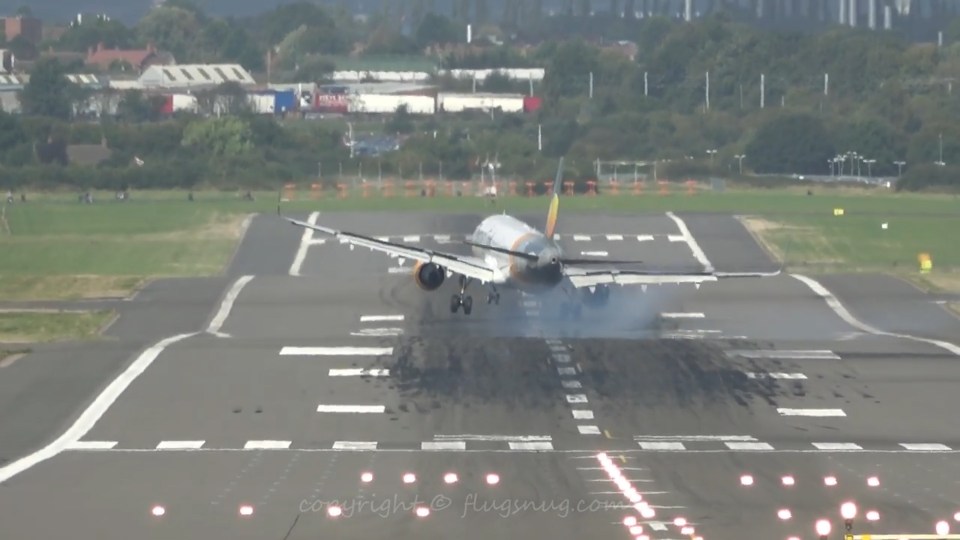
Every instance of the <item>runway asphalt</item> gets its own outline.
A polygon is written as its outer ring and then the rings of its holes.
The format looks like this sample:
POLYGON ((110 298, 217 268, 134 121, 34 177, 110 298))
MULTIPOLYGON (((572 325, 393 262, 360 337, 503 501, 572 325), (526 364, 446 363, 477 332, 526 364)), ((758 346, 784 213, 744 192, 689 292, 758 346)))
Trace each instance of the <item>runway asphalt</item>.
MULTIPOLYGON (((856 520, 855 531, 932 533, 934 522, 957 513, 960 436, 954 353, 948 321, 920 329, 926 341, 896 336, 914 328, 889 315, 903 303, 927 306, 918 292, 883 303, 869 281, 817 279, 844 304, 838 309, 801 275, 725 282, 621 291, 604 311, 587 310, 581 323, 557 321, 547 300, 504 291, 500 306, 487 306, 483 288, 472 289, 476 307, 471 317, 448 312, 453 280, 434 292, 420 291, 411 278, 412 265, 312 236, 269 216, 255 218, 227 277, 181 284, 160 282, 140 294, 110 332, 121 332, 129 359, 104 360, 86 373, 78 363, 64 376, 88 377, 74 388, 31 433, 25 416, 0 426, 4 455, 19 455, 57 437, 79 415, 77 425, 43 461, 0 466, 0 517, 4 538, 452 538, 632 538, 671 539, 814 538, 814 520, 827 517, 840 531, 839 504, 848 499, 879 513, 879 521, 856 520), (117 385, 94 401, 107 373, 122 369, 136 357, 117 385), (194 331, 143 355, 136 355, 160 339, 194 331), (83 416, 76 403, 84 392, 93 403, 83 416)), ((768 270, 774 266, 734 218, 727 216, 562 216, 558 230, 566 252, 584 256, 639 259, 657 268, 698 269, 705 261, 720 271, 768 270)), ((320 223, 451 251, 482 217, 371 213, 320 215, 320 223)), ((22 361, 7 369, 50 370, 43 363, 22 361)), ((21 395, 56 402, 48 387, 21 395)), ((0 398, 14 408, 16 391, 0 386, 0 398)), ((540 227, 542 216, 521 216, 540 227)))

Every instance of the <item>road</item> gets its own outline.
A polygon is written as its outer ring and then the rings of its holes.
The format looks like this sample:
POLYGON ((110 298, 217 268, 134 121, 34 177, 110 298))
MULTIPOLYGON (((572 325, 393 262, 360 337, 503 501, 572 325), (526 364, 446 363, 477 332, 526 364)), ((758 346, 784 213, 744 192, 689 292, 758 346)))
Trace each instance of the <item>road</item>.
MULTIPOLYGON (((784 275, 762 280, 732 280, 693 286, 620 289, 604 311, 589 311, 579 324, 554 318, 550 300, 504 292, 500 306, 488 306, 479 286, 472 316, 448 312, 453 281, 432 292, 419 291, 411 278, 411 265, 306 234, 270 216, 255 218, 227 276, 205 288, 174 287, 148 304, 154 316, 124 314, 110 331, 139 337, 166 331, 116 366, 110 378, 83 387, 90 399, 63 398, 76 412, 39 423, 30 434, 2 443, 12 458, 0 470, 0 517, 6 538, 392 538, 631 538, 644 534, 656 539, 813 538, 814 520, 828 517, 839 530, 839 503, 850 499, 880 515, 878 521, 856 520, 858 532, 932 532, 935 521, 957 513, 960 440, 955 365, 960 348, 947 342, 960 326, 943 308, 903 289, 889 303, 890 282, 861 280, 784 275), (913 319, 926 318, 921 332, 891 315, 906 303, 913 319)), ((776 267, 731 215, 562 216, 558 230, 567 253, 635 259, 663 268, 697 269, 705 262, 723 272, 776 267)), ((453 250, 481 217, 372 213, 321 216, 322 223, 453 250)), ((58 402, 54 388, 34 388, 34 401, 58 402)), ((44 369, 28 356, 9 369, 44 369)), ((539 226, 543 216, 520 216, 539 226)))

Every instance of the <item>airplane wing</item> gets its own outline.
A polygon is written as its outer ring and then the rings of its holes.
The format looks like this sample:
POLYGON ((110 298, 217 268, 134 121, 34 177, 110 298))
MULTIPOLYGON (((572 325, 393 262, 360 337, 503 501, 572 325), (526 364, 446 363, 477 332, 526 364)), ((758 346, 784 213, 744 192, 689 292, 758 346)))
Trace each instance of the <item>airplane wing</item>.
POLYGON ((426 263, 434 263, 443 267, 447 270, 484 282, 495 281, 496 271, 483 260, 476 257, 460 255, 425 249, 419 247, 386 241, 350 232, 342 231, 281 216, 293 225, 310 229, 330 235, 340 239, 341 243, 362 247, 385 253, 394 258, 409 259, 420 261, 426 263))
POLYGON ((780 274, 780 270, 772 272, 685 272, 681 273, 675 272, 651 270, 632 270, 610 269, 602 270, 586 269, 568 266, 563 269, 565 274, 576 288, 594 287, 603 284, 636 285, 657 285, 691 283, 697 285, 706 282, 711 282, 727 278, 772 277, 780 274))

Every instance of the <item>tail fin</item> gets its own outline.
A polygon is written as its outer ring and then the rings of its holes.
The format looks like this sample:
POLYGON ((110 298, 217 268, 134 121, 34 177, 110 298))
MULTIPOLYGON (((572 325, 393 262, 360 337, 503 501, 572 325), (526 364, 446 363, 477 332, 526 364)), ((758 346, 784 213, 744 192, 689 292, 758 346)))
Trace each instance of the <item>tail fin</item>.
POLYGON ((559 161, 558 167, 553 187, 552 199, 549 208, 544 233, 548 238, 552 238, 555 233, 559 208, 559 195, 562 189, 563 167, 563 156, 559 161))

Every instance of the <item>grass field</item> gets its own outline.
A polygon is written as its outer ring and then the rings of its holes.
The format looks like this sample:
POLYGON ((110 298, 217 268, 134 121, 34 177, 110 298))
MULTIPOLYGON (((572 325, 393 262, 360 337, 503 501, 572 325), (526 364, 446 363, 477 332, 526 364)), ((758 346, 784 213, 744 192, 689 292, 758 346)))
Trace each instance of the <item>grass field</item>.
MULTIPOLYGON (((187 202, 186 192, 157 192, 134 192, 130 201, 117 203, 108 192, 95 194, 95 205, 79 205, 73 193, 29 194, 28 204, 12 204, 4 211, 5 226, 0 228, 0 300, 125 296, 147 277, 212 275, 222 271, 237 243, 243 219, 250 213, 276 213, 276 192, 258 192, 254 201, 243 201, 238 193, 211 192, 195 193, 195 202, 187 202)), ((878 189, 816 187, 812 196, 806 194, 807 187, 776 189, 729 189, 722 193, 700 191, 688 196, 683 185, 676 185, 672 194, 660 195, 648 189, 640 196, 632 194, 564 197, 561 201, 561 228, 563 212, 643 213, 668 211, 730 213, 760 217, 753 229, 775 252, 786 253, 788 267, 816 270, 877 270, 916 274, 918 252, 925 251, 932 255, 935 271, 928 279, 960 269, 960 250, 954 237, 960 223, 960 198, 950 195, 895 194, 878 189), (834 217, 834 208, 844 208, 845 216, 834 217), (889 222, 888 230, 880 229, 881 222, 889 222)), ((305 188, 283 203, 283 212, 301 214, 311 210, 330 211, 392 210, 483 214, 503 211, 530 214, 546 213, 547 197, 506 196, 493 203, 477 196, 445 197, 404 196, 402 188, 396 197, 367 196, 357 189, 341 200, 328 193, 316 201, 305 188)), ((960 287, 960 279, 946 283, 948 288, 960 287)))
MULTIPOLYGON (((95 338, 102 327, 108 323, 115 315, 112 311, 75 312, 0 312, 0 343, 29 343, 68 340, 83 340, 95 338)), ((15 352, 16 348, 6 347, 7 351, 15 352)))

